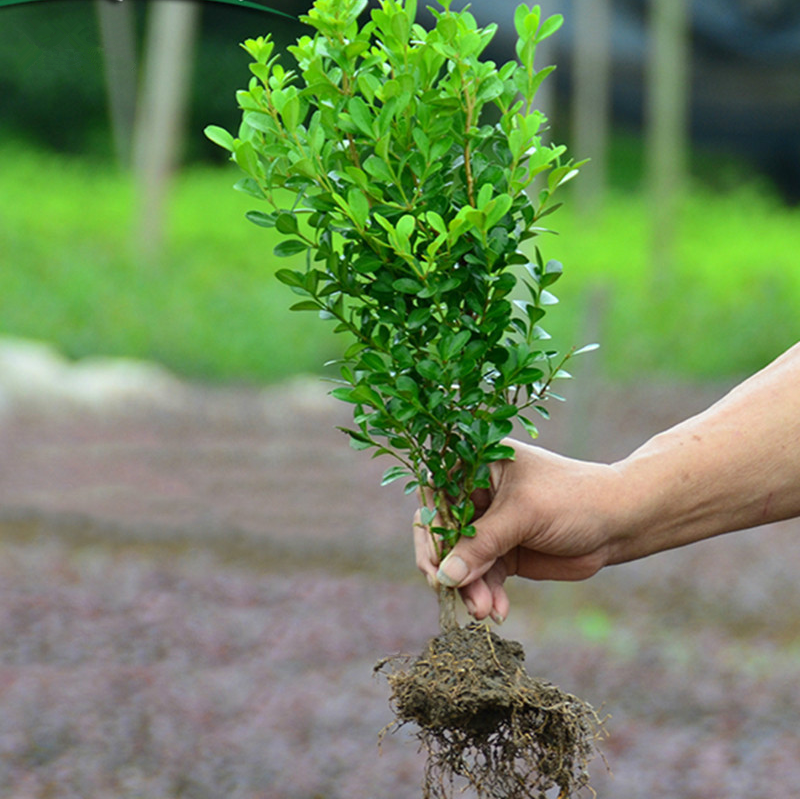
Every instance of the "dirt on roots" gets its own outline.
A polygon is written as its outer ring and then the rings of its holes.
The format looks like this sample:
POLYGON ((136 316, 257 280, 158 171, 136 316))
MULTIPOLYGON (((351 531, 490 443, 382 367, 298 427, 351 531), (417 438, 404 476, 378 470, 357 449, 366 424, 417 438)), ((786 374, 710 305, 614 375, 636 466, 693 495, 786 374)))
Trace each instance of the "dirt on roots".
POLYGON ((432 637, 421 656, 387 658, 376 664, 376 670, 386 669, 396 721, 391 730, 412 722, 427 757, 423 788, 423 799, 449 799, 461 783, 471 786, 482 799, 508 799, 543 798, 556 785, 559 789, 559 799, 567 799, 589 783, 587 765, 596 752, 596 744, 602 733, 602 721, 591 706, 547 682, 529 676, 524 667, 524 652, 520 643, 500 638, 484 624, 476 623, 432 637))

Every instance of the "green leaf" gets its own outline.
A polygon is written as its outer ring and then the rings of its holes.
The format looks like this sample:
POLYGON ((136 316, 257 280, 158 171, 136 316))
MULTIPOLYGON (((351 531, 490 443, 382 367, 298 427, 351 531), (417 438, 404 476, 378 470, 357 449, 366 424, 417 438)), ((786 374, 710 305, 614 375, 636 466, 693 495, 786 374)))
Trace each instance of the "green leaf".
POLYGON ((269 214, 259 211, 250 211, 245 214, 247 220, 259 226, 267 228, 274 228, 276 225, 276 218, 273 214, 269 214))
POLYGON ((537 33, 535 40, 537 44, 552 35, 562 27, 564 20, 563 15, 557 14, 545 19, 537 33))
POLYGON ((353 269, 360 274, 368 274, 376 271, 384 265, 382 260, 372 253, 367 252, 358 257, 352 264, 353 269))
POLYGON ((357 402, 362 402, 377 408, 383 407, 383 404, 380 395, 373 389, 363 384, 360 384, 352 390, 352 395, 357 402))
POLYGON ((248 141, 241 141, 237 140, 234 145, 234 159, 239 167, 246 173, 255 179, 260 176, 259 162, 253 145, 248 141))
POLYGON ((320 194, 318 195, 308 196, 303 199, 304 205, 313 210, 324 212, 330 212, 336 210, 337 206, 333 201, 329 194, 320 194))
POLYGON ((409 315, 407 319, 407 327, 412 330, 419 328, 430 320, 432 312, 431 307, 423 306, 414 309, 409 315))
POLYGON ((298 223, 295 215, 291 213, 280 213, 274 221, 274 225, 279 232, 286 235, 298 234, 298 223))
POLYGON ((256 181, 249 177, 245 177, 236 182, 233 187, 236 190, 260 200, 265 198, 265 194, 256 181))
POLYGON ((303 273, 287 269, 280 269, 275 274, 276 278, 281 282, 292 287, 304 288, 305 278, 303 273))
POLYGON ((424 157, 428 160, 430 152, 430 140, 426 133, 421 128, 416 126, 412 129, 412 133, 415 143, 424 157))
POLYGON ((398 376, 396 383, 398 390, 405 395, 415 398, 419 395, 419 388, 416 381, 412 378, 406 375, 398 376))
POLYGON ((500 444, 495 444, 486 449, 483 453, 483 459, 487 462, 492 462, 502 460, 513 460, 515 456, 515 450, 511 446, 500 444))
POLYGON ((556 185, 556 188, 563 185, 571 180, 579 174, 579 169, 572 169, 562 178, 559 181, 556 185))
POLYGON ((290 308, 291 311, 303 311, 307 310, 314 311, 320 311, 320 304, 312 300, 305 300, 294 304, 290 308))
POLYGON ((375 139, 375 133, 373 127, 373 116, 364 100, 357 96, 350 99, 348 106, 348 111, 354 122, 361 132, 371 139, 375 139))
POLYGON ((353 219, 360 228, 366 227, 369 216, 369 203, 363 192, 359 189, 354 187, 349 190, 347 199, 351 210, 353 219))
POLYGON ((363 164, 364 171, 374 178, 387 183, 393 183, 395 179, 389 167, 384 160, 375 155, 370 155, 363 164))
POLYGON ((492 418, 499 420, 510 419, 518 415, 519 411, 516 405, 510 403, 499 406, 492 414, 492 418))
POLYGON ((464 537, 471 538, 475 537, 477 533, 476 527, 471 524, 463 527, 460 534, 464 537))
POLYGON ((315 181, 318 177, 318 173, 316 168, 310 158, 304 158, 297 159, 291 166, 291 171, 293 174, 302 175, 315 181))
POLYGON ((437 512, 435 508, 424 507, 420 509, 420 521, 423 526, 430 526, 437 516, 437 512))
POLYGON ((423 378, 437 382, 440 381, 442 372, 441 367, 433 361, 429 359, 424 359, 416 365, 417 371, 423 378))
POLYGON ((470 209, 465 212, 464 216, 467 222, 480 231, 486 231, 486 216, 485 212, 475 209, 470 209))
POLYGON ((279 243, 279 244, 274 247, 273 252, 276 257, 290 257, 298 254, 307 251, 309 247, 308 243, 295 239, 290 239, 279 243))
POLYGON ((533 11, 524 4, 520 4, 516 9, 514 19, 515 26, 517 33, 520 38, 526 38, 535 32, 538 27, 539 21, 540 11, 538 6, 534 6, 533 11))
MULTIPOLYGON (((345 55, 348 60, 353 60, 370 48, 370 44, 368 41, 361 40, 352 42, 345 47, 345 55)), ((365 1, 362 5, 366 5, 365 1)))
POLYGON ((543 376, 542 370, 536 367, 526 367, 514 376, 515 382, 522 385, 528 385, 539 381, 543 376))
POLYGON ((398 221, 396 227, 398 235, 407 240, 410 238, 415 228, 415 218, 409 214, 404 214, 398 221))
POLYGON ((512 432, 513 424, 510 420, 506 419, 504 420, 494 420, 490 423, 489 430, 489 440, 492 440, 496 442, 508 437, 512 432))
POLYGON ((245 115, 244 119, 247 125, 255 130, 269 134, 274 135, 276 131, 276 124, 272 117, 265 113, 260 111, 250 111, 245 115))
POLYGON ((234 137, 228 131, 221 127, 214 125, 209 125, 204 130, 205 136, 214 143, 232 153, 234 152, 234 137))
POLYGON ((392 283, 392 287, 397 291, 409 294, 416 294, 423 289, 423 285, 414 279, 408 278, 401 278, 396 280, 392 283))
POLYGON ((553 260, 549 260, 546 265, 540 280, 540 285, 543 287, 551 285, 559 279, 563 272, 563 266, 559 261, 553 260))
POLYGON ((407 16, 402 13, 397 13, 391 17, 391 26, 392 32, 399 42, 404 43, 408 40, 410 29, 410 24, 407 16))
POLYGON ((392 466, 385 471, 380 484, 383 486, 387 485, 399 479, 409 476, 410 472, 405 467, 399 466, 392 466))
MULTIPOLYGON (((353 388, 342 387, 333 389, 330 393, 331 396, 342 401, 350 403, 359 403, 358 399, 354 398, 354 392, 353 388)), ((353 431, 347 431, 345 432, 355 435, 353 431)))
POLYGON ((441 215, 434 211, 428 211, 425 217, 427 222, 432 226, 437 233, 447 235, 447 227, 441 215))
POLYGON ((502 194, 495 198, 486 209, 487 217, 486 225, 488 230, 493 228, 508 212, 511 208, 513 201, 512 197, 506 194, 502 194))
POLYGON ((364 365, 362 366, 375 372, 380 372, 386 370, 386 364, 383 358, 377 353, 370 351, 361 353, 360 358, 360 362, 359 366, 364 365))
POLYGON ((536 426, 529 420, 524 417, 520 416, 519 418, 520 422, 530 436, 534 439, 538 438, 539 432, 536 426))
POLYGON ((443 340, 443 344, 441 353, 444 361, 449 361, 456 357, 466 345, 469 341, 472 335, 471 331, 463 330, 455 334, 450 336, 443 340))
POLYGON ((294 131, 300 121, 301 106, 300 105, 300 98, 296 96, 289 98, 281 111, 281 117, 287 130, 294 131))

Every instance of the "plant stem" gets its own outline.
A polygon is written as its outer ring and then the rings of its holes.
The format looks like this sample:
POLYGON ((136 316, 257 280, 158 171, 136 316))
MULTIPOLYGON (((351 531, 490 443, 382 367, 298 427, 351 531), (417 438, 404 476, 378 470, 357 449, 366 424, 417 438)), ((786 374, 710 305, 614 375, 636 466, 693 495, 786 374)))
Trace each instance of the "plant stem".
POLYGON ((456 616, 456 589, 440 586, 438 594, 439 608, 439 624, 441 633, 446 633, 459 628, 456 616))

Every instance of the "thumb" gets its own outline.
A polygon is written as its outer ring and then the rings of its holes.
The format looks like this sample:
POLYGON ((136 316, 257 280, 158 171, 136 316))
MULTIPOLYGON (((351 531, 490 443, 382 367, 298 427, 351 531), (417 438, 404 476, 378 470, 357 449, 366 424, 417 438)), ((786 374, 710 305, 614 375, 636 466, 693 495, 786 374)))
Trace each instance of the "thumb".
POLYGON ((470 584, 488 571, 498 558, 506 553, 502 550, 496 537, 492 535, 488 529, 484 529, 471 538, 462 537, 440 564, 436 577, 437 581, 444 586, 452 588, 470 584))

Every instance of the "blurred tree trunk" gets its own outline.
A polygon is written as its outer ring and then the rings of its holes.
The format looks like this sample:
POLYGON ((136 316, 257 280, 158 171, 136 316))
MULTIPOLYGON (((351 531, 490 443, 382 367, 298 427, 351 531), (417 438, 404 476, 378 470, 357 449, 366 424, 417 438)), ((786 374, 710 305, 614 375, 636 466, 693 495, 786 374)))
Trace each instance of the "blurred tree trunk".
POLYGON ((137 71, 134 16, 131 4, 101 0, 95 0, 103 59, 108 107, 115 156, 120 167, 125 170, 130 166, 132 138, 136 109, 137 71))
POLYGON ((182 126, 188 104, 193 48, 199 19, 200 5, 194 0, 156 0, 149 5, 143 82, 137 112, 133 153, 138 195, 138 216, 136 228, 136 242, 142 256, 149 259, 156 258, 163 242, 166 204, 171 176, 179 161, 182 126))
POLYGON ((586 166, 574 187, 577 211, 584 216, 596 214, 601 207, 607 180, 607 154, 610 117, 610 51, 611 15, 610 0, 584 0, 575 5, 575 42, 573 50, 573 77, 574 87, 572 104, 573 153, 577 159, 591 158, 591 163, 586 166))
POLYGON ((690 56, 687 0, 651 0, 651 58, 649 68, 647 99, 647 167, 652 209, 652 249, 653 283, 656 290, 670 281, 674 271, 675 248, 674 243, 678 228, 678 218, 681 193, 684 187, 687 169, 690 56))

